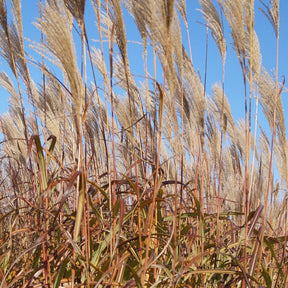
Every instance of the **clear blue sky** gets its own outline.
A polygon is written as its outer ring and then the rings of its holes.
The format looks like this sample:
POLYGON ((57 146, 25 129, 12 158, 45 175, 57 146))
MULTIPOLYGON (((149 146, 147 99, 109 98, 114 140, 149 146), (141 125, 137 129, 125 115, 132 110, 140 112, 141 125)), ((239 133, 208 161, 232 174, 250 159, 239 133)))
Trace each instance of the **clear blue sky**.
MULTIPOLYGON (((244 114, 244 100, 243 81, 239 63, 237 59, 236 54, 232 47, 232 41, 229 36, 227 43, 227 54, 226 67, 225 88, 226 94, 229 99, 233 114, 236 119, 243 118, 244 114)), ((204 79, 206 28, 200 22, 204 23, 202 15, 198 9, 200 8, 196 0, 187 0, 187 13, 189 24, 193 61, 195 68, 204 79)), ((260 41, 262 57, 262 63, 268 72, 274 71, 275 67, 276 53, 276 44, 273 30, 268 20, 258 8, 260 4, 259 0, 255 0, 256 9, 255 10, 255 28, 260 41)), ((284 75, 287 79, 288 71, 288 0, 280 0, 280 50, 279 77, 284 75)), ((38 16, 38 8, 36 0, 23 0, 22 5, 24 36, 36 41, 40 41, 40 33, 32 24, 38 16)), ((221 81, 221 64, 218 50, 211 36, 210 35, 209 40, 207 93, 209 93, 213 83, 221 81)), ((135 44, 128 44, 128 55, 130 60, 132 72, 139 75, 144 75, 143 67, 139 59, 142 59, 142 46, 135 44)), ((126 17, 127 37, 130 40, 141 40, 139 34, 136 30, 131 17, 127 13, 123 13, 126 17)), ((91 39, 97 39, 95 24, 95 20, 92 9, 86 9, 87 17, 91 23, 88 32, 91 39)), ((4 89, 0 88, 0 113, 6 112, 9 98, 4 89)), ((32 76, 36 82, 40 82, 41 78, 37 79, 39 74, 36 69, 32 68, 31 72, 32 76)), ((287 95, 284 93, 282 97, 285 111, 288 104, 287 95)), ((1 71, 9 71, 1 58, 0 63, 1 71)), ((186 42, 186 33, 183 28, 183 41, 186 42)), ((229 30, 226 25, 226 35, 229 35, 229 30)), ((97 47, 97 42, 89 42, 97 47)), ((270 4, 268 0, 264 3, 270 4)))

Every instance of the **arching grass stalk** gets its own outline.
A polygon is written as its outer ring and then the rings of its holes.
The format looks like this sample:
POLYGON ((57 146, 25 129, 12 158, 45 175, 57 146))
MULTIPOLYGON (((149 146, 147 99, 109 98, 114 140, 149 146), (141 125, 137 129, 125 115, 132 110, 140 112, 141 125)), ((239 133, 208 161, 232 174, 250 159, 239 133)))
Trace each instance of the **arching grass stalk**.
MULTIPOLYGON (((211 0, 206 0, 204 1, 200 1, 203 11, 202 12, 208 27, 212 30, 212 35, 217 45, 217 47, 220 53, 222 65, 222 95, 220 117, 221 139, 220 141, 219 168, 217 183, 217 201, 216 226, 219 227, 220 201, 221 180, 222 166, 223 138, 226 133, 226 128, 227 124, 224 122, 227 121, 225 112, 224 111, 224 100, 225 92, 224 88, 225 78, 225 72, 226 50, 226 41, 224 36, 224 32, 223 21, 221 20, 216 8, 211 0)), ((217 229, 216 234, 216 243, 220 242, 219 241, 220 233, 220 229, 217 229)), ((205 68, 204 95, 205 97, 206 85, 206 69, 207 63, 206 61, 205 68)), ((205 139, 201 140, 202 149, 205 149, 204 144, 204 140, 205 139)), ((204 138, 204 126, 202 129, 201 138, 204 138)), ((206 54, 208 50, 208 46, 206 47, 206 54)), ((207 61, 207 55, 205 60, 207 61)))
MULTIPOLYGON (((158 82, 156 82, 158 87, 159 93, 159 113, 158 120, 159 118, 158 139, 157 152, 156 159, 156 163, 154 179, 154 187, 153 192, 152 201, 150 205, 148 213, 147 228, 146 251, 143 271, 143 275, 145 278, 148 266, 149 253, 151 244, 152 224, 153 226, 155 208, 156 198, 157 193, 162 181, 162 177, 158 177, 160 165, 160 155, 162 140, 162 129, 163 111, 165 102, 166 92, 166 81, 168 65, 168 58, 170 53, 172 53, 171 48, 171 25, 173 17, 174 9, 174 0, 171 0, 168 5, 167 15, 164 15, 167 17, 166 22, 166 40, 165 38, 166 45, 164 58, 165 60, 164 67, 163 84, 162 88, 158 82)), ((142 286, 144 280, 142 277, 142 286)))
POLYGON ((114 209, 117 199, 116 190, 116 186, 115 181, 117 176, 116 175, 116 169, 115 148, 115 137, 114 110, 113 89, 113 50, 114 26, 113 24, 111 34, 109 52, 110 74, 110 103, 111 107, 112 129, 112 163, 113 171, 112 169, 113 181, 111 193, 111 204, 112 211, 111 209, 112 225, 112 240, 111 253, 111 255, 113 259, 113 254, 115 250, 116 236, 116 218, 114 214, 114 209))
MULTIPOLYGON (((279 90, 278 74, 279 66, 279 0, 271 0, 271 8, 269 8, 265 5, 267 12, 263 11, 272 25, 274 29, 276 40, 276 59, 275 82, 275 86, 273 104, 273 120, 271 130, 270 156, 269 162, 269 166, 267 188, 265 198, 263 222, 263 229, 261 234, 260 243, 260 251, 262 252, 263 245, 264 241, 264 237, 266 230, 266 223, 268 216, 268 210, 269 196, 272 197, 270 190, 272 186, 272 172, 274 152, 274 145, 276 134, 276 119, 278 100, 281 95, 282 90, 283 89, 279 90)), ((260 269, 261 261, 259 261, 257 270, 259 274, 260 269)))

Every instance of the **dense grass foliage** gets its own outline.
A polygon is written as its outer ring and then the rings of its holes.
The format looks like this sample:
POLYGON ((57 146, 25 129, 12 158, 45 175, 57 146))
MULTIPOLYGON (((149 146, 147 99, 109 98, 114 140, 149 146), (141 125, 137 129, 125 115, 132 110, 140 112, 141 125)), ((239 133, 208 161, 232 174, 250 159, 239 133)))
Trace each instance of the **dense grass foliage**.
POLYGON ((213 37, 221 59, 219 84, 214 84, 210 96, 206 86, 207 70, 203 72, 201 79, 192 60, 190 34, 185 0, 40 0, 38 4, 39 13, 35 25, 39 31, 39 39, 25 39, 20 0, 0 0, 0 53, 8 68, 0 73, 0 83, 10 95, 9 111, 1 116, 0 125, 2 140, 0 147, 0 287, 224 287, 288 287, 288 267, 286 250, 287 236, 287 138, 281 97, 286 88, 278 76, 279 22, 279 0, 261 4, 262 10, 274 28, 276 49, 274 77, 261 64, 260 44, 254 26, 254 0, 199 0, 205 25, 213 37), (227 49, 228 42, 234 48, 241 68, 243 85, 243 120, 235 120, 231 111, 225 88, 226 57, 231 48, 227 49), (141 37, 141 45, 131 43, 143 56, 136 72, 134 60, 129 56, 126 26, 128 13, 133 17, 135 26, 141 37), (258 113, 265 116, 268 124, 266 130, 258 121, 258 113))

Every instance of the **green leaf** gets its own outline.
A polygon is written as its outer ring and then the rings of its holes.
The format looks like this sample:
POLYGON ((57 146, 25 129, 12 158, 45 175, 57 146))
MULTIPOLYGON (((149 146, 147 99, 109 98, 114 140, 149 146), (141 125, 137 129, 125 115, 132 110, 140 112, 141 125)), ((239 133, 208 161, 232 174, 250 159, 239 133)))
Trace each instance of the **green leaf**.
POLYGON ((74 230, 73 237, 73 239, 76 243, 80 232, 80 228, 82 219, 84 206, 85 196, 85 176, 83 172, 82 171, 80 178, 79 191, 79 195, 78 199, 76 216, 74 230))
POLYGON ((280 275, 282 278, 283 279, 284 279, 284 275, 282 267, 278 260, 277 256, 274 250, 273 245, 275 244, 273 239, 269 240, 271 239, 268 237, 264 237, 264 243, 266 244, 270 251, 272 256, 272 258, 274 258, 277 267, 280 275))
POLYGON ((107 201, 109 204, 109 197, 103 188, 101 187, 96 183, 92 181, 88 180, 88 184, 89 183, 97 188, 107 201))
POLYGON ((47 182, 46 167, 45 160, 41 143, 39 135, 35 135, 31 136, 31 140, 34 140, 35 143, 38 160, 39 168, 40 166, 41 178, 41 188, 43 192, 48 186, 47 182))
POLYGON ((265 268, 263 264, 261 264, 262 268, 262 274, 265 280, 267 286, 265 287, 270 288, 272 287, 272 281, 270 276, 268 272, 265 268))
MULTIPOLYGON (((52 139, 52 141, 48 150, 51 155, 54 150, 57 138, 53 135, 52 135, 50 136, 49 136, 47 140, 50 141, 48 140, 52 139)), ((47 166, 49 165, 50 159, 51 158, 49 154, 48 153, 47 160, 47 166)))
POLYGON ((87 195, 89 196, 89 203, 90 207, 96 216, 98 220, 99 220, 102 225, 104 221, 101 214, 98 210, 94 205, 90 196, 91 195, 87 195))
POLYGON ((61 265, 57 274, 55 280, 53 287, 54 288, 58 288, 60 286, 62 277, 63 277, 64 273, 66 269, 67 263, 69 262, 69 258, 65 258, 61 265))

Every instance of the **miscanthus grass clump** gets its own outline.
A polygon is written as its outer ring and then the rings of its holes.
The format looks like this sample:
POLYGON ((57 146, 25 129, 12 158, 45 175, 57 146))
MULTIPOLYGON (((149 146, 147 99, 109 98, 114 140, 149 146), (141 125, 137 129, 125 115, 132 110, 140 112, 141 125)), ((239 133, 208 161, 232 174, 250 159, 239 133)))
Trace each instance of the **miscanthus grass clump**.
POLYGON ((0 72, 0 83, 10 96, 9 110, 1 116, 0 177, 0 287, 240 287, 286 287, 288 271, 286 247, 287 239, 287 141, 282 96, 286 89, 284 79, 278 76, 279 48, 279 0, 272 0, 268 3, 251 0, 199 0, 199 5, 183 0, 40 0, 34 8, 39 12, 33 22, 39 33, 33 39, 27 39, 22 10, 28 2, 17 0, 0 0, 0 52, 3 65, 0 72), (197 45, 189 28, 190 19, 186 4, 199 9, 200 28, 207 28, 206 48, 214 47, 222 64, 215 85, 206 84, 210 61, 207 51, 201 74, 193 61, 193 45, 197 45), (255 6, 259 6, 273 28, 276 50, 274 72, 270 73, 262 65, 261 46, 255 27, 255 6), (232 96, 226 90, 226 58, 236 57, 242 72, 243 93, 236 94, 243 99, 243 119, 234 119, 229 103, 232 96), (126 39, 129 28, 139 35, 139 39, 126 39), (143 58, 131 56, 131 45, 143 58), (211 45, 210 34, 216 44, 211 45))

